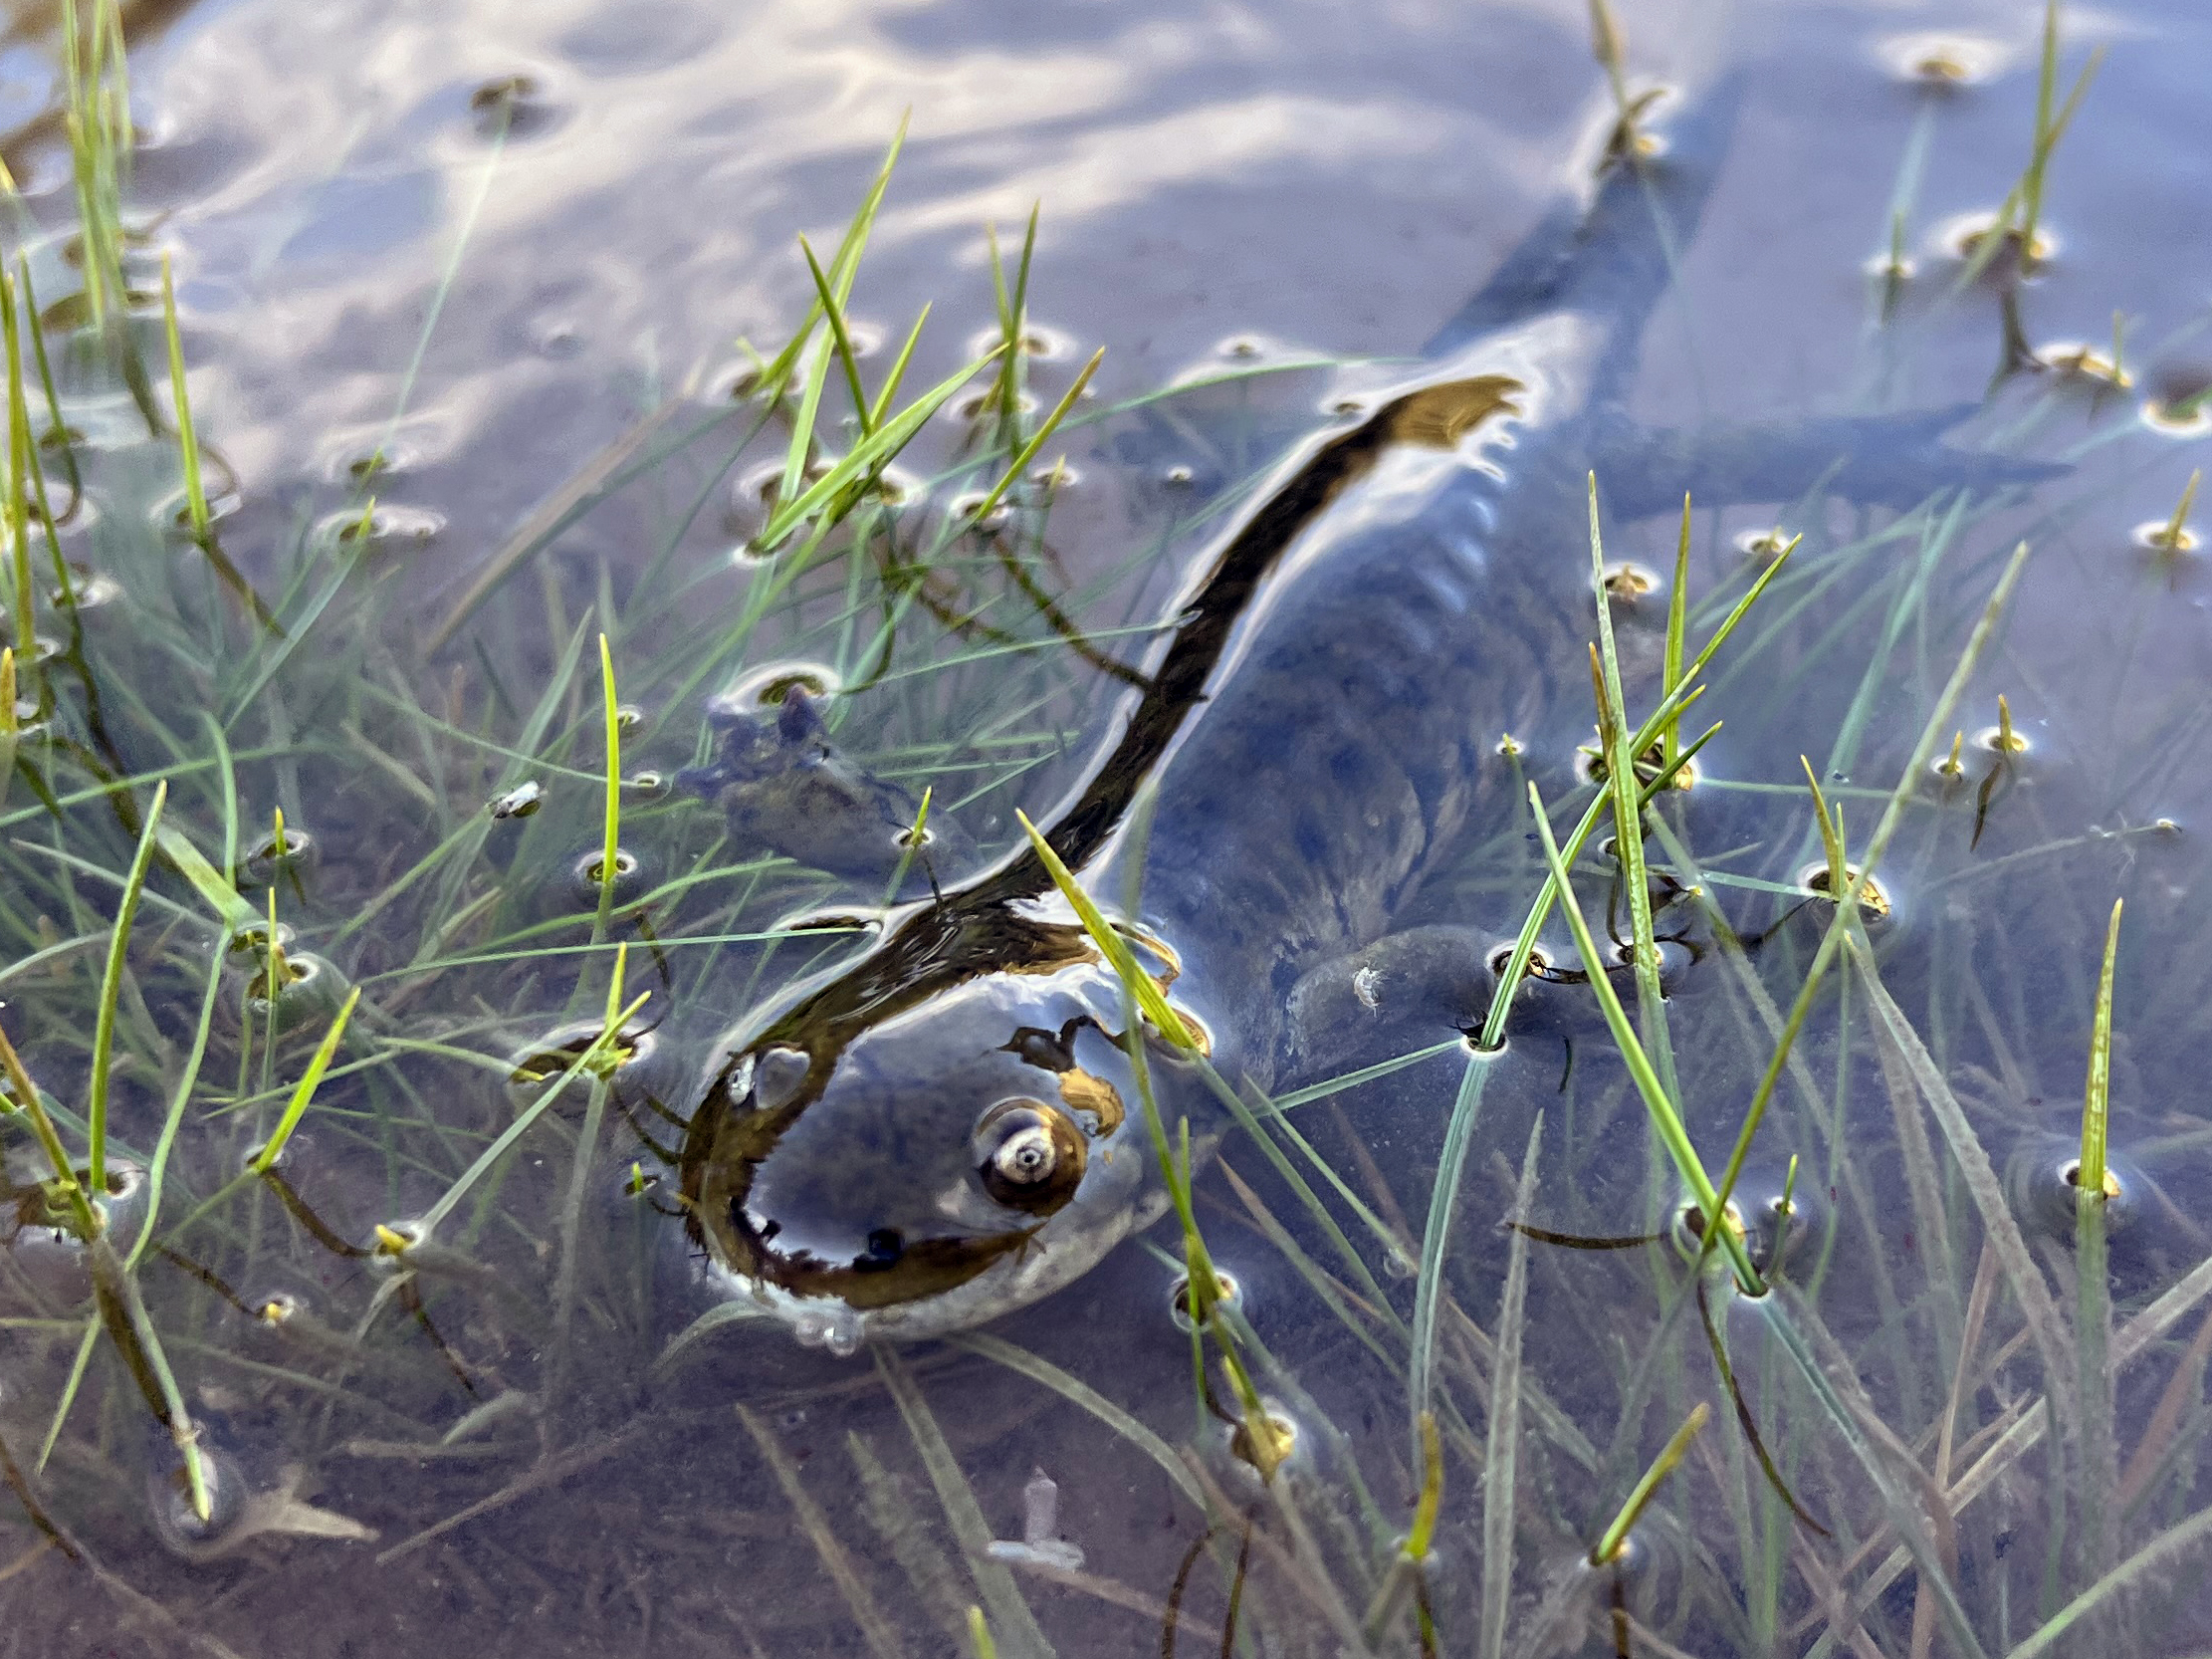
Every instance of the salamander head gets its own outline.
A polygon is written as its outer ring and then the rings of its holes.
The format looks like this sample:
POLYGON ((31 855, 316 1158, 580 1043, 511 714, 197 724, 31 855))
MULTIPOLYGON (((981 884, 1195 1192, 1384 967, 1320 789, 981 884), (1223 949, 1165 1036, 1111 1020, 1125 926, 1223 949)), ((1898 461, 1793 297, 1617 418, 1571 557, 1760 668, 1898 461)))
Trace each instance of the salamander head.
MULTIPOLYGON (((1112 970, 1081 944, 1060 961, 973 974, 939 987, 885 1017, 843 1020, 803 1003, 723 1063, 693 1122, 683 1158, 690 1224, 729 1287, 790 1323, 801 1339, 848 1352, 862 1340, 913 1340, 971 1326, 1034 1301, 1075 1279, 1165 1206, 1129 1062, 1117 1035, 1124 1022, 1122 992, 1112 970)), ((1178 1067, 1155 1065, 1155 1087, 1175 1087, 1178 1067)))

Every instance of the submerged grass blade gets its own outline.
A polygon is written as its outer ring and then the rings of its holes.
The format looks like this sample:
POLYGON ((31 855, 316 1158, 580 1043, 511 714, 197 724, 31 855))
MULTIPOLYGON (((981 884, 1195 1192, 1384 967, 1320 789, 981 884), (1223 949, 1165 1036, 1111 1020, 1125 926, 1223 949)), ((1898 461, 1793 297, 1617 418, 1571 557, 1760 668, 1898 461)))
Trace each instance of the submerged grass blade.
POLYGON ((1491 1066, 1498 1051, 1469 1055, 1447 1123, 1425 1226, 1416 1289, 1409 1387, 1410 1408, 1417 1435, 1420 1420, 1434 1411, 1436 1336, 1441 1306, 1448 1297, 1444 1261, 1467 1155, 1477 1123, 1491 1066))
POLYGON ((190 525, 195 538, 204 541, 209 534, 210 514, 202 473, 200 453, 190 407, 183 352, 174 296, 170 259, 165 252, 162 258, 162 296, 164 311, 164 329, 176 425, 190 525))
POLYGON ((1803 1025, 1809 1016, 1837 953, 1864 934, 1854 931, 1865 890, 1919 788, 1934 748, 1984 651, 1996 634, 2012 592, 2025 569, 2030 548, 2024 540, 2016 546, 1919 735, 1871 837, 1859 869, 1836 899, 1834 916, 1817 949, 1750 1103, 1720 1184, 1722 1195, 1732 1194, 1803 1025))
POLYGON ((802 1483, 799 1470, 777 1436, 745 1404, 735 1404, 735 1413, 760 1450, 832 1582, 838 1590, 875 1659, 902 1659, 905 1650, 825 1515, 802 1483))
MULTIPOLYGON (((1517 1229, 1511 1237, 1497 1324, 1497 1353, 1493 1362, 1483 1469, 1481 1600, 1476 1651, 1477 1659, 1502 1659, 1513 1582, 1517 1501, 1521 1371, 1529 1238, 1517 1229)), ((1531 1128, 1514 1204, 1515 1220, 1524 1220, 1532 1206, 1544 1113, 1538 1110, 1531 1128)))
POLYGON ((95 1195, 106 1192, 108 1103, 116 1011, 125 969, 126 947, 137 905, 144 886, 168 787, 165 781, 156 787, 130 867, 124 879, 102 982, 94 1042, 93 1062, 86 1102, 88 1129, 88 1183, 95 1195))
POLYGON ((993 1533, 939 1424, 908 1368, 893 1350, 878 1346, 874 1351, 877 1368, 895 1402, 961 1548, 976 1586, 1001 1632, 1012 1640, 1023 1657, 1050 1654, 1050 1647, 1008 1569, 989 1553, 993 1533))

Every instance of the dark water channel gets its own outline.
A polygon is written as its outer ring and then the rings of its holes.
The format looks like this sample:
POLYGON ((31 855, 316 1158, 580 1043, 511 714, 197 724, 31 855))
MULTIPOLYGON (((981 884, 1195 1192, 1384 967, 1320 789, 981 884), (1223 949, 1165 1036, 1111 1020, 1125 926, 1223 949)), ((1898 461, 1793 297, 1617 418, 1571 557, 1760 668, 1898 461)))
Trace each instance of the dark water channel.
MULTIPOLYGON (((19 703, 0 797, 0 1022, 80 1167, 108 1142, 102 1242, 92 1246, 8 1082, 0 1121, 0 1655, 2185 1654, 2212 1649, 2211 584, 2186 499, 2212 433, 2212 14, 2175 0, 2067 8, 2059 20, 2042 241, 1973 268, 1978 227, 2035 158, 2044 11, 2025 2, 1620 6, 1625 86, 1667 87, 1653 153, 1606 162, 1612 96, 1582 0, 1366 7, 1052 3, 124 6, 75 19, 107 93, 66 84, 62 16, 19 6, 0 54, 33 490, 9 542, 3 613, 19 703), (1298 890, 1296 825, 1449 819, 1366 907, 1275 929, 1347 945, 1426 926, 1455 966, 1414 953, 1205 985, 1191 1003, 1216 1024, 1273 1034, 1234 1123, 1200 1091, 1192 1222, 1239 1300, 1199 1352, 1174 1307, 1186 1236, 1172 1215, 1069 1284, 970 1330, 912 1344, 800 1343, 783 1316, 731 1298, 684 1227, 686 1135, 727 1058, 792 986, 861 957, 888 896, 920 905, 1021 846, 1017 812, 1050 826, 1281 456, 1446 375, 1513 373, 1517 437, 1496 426, 1334 499, 1304 543, 1315 561, 1402 530, 1464 557, 1499 678, 1469 695, 1463 799, 1378 801, 1356 783, 1382 757, 1430 777, 1404 718, 1325 756, 1307 732, 1216 740, 1179 787, 1281 869, 1219 876, 1237 894, 1298 890), (1816 962, 1824 975, 1744 1162, 1754 1250, 1785 1189, 1794 1211, 1764 1299, 1690 1268, 1674 1225, 1683 1190, 1555 913, 1503 1054, 1473 1060, 1457 1032, 1480 1025, 1490 944, 1508 944, 1545 880, 1522 792, 1531 780, 1563 833, 1594 795, 1584 467, 1598 467, 1608 559, 1632 566, 1608 605, 1632 724, 1661 696, 1677 525, 1690 489, 1687 628, 1709 636, 1783 541, 1803 535, 1715 660, 1682 735, 1719 729, 1645 852, 1667 944, 1664 1070, 1716 1173, 1816 962), (978 373, 809 555, 751 545, 779 498, 797 390, 776 411, 756 389, 815 285, 794 239, 835 250, 905 120, 848 309, 857 371, 873 392, 930 306, 900 403, 989 351, 1037 205, 1017 410, 978 373), (932 813, 926 867, 859 855, 818 798, 728 817, 674 782, 717 756, 704 711, 807 687, 853 794, 876 816, 932 813), (1563 202, 1649 205, 1578 248, 1605 351, 1580 359, 1555 296, 1494 318, 1545 325, 1505 351, 1417 356, 1563 202), (2095 1239, 2060 1171, 2078 1154, 2100 967, 2114 900, 2123 903, 2107 1046, 2117 1195, 2095 1239), (1881 911, 1820 956, 1833 914, 1809 769, 1858 855, 1880 830, 1881 911), (1105 355, 986 531, 962 519, 1094 353, 1105 355), (1626 1549, 1590 1552, 1671 1435, 1707 1414, 1626 1549), (165 260, 210 522, 195 531, 161 303, 165 260), (621 881, 579 878, 605 833, 608 700, 618 701, 621 881), (547 1089, 619 1009, 621 1071, 547 1089), (1225 1351, 1289 1454, 1269 1478, 1225 1351), (181 1469, 188 1439, 207 1477, 203 1521, 181 1469)), ((842 1166, 812 1174, 833 1195, 966 1167, 898 1100, 842 1166)), ((1574 885, 1593 926, 1631 929, 1607 825, 1574 885)), ((1200 892, 1216 847, 1170 793, 1164 886, 1200 892)), ((820 442, 826 463, 864 440, 831 363, 820 442)), ((1382 637, 1344 627, 1319 658, 1372 667, 1382 637)), ((1443 592, 1446 578, 1377 565, 1379 591, 1443 592)))

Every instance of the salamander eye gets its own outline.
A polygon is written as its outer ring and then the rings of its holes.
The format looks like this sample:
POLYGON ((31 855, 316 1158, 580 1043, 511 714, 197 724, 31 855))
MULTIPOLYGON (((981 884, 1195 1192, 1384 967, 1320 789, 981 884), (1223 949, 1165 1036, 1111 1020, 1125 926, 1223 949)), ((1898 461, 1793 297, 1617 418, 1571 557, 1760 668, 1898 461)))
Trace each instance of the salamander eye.
POLYGON ((1032 1098, 1017 1097, 995 1104, 979 1122, 974 1139, 979 1175, 988 1193, 997 1204, 1042 1217, 1065 1205, 1081 1181, 1087 1154, 1086 1138, 1068 1114, 1056 1106, 1032 1098))

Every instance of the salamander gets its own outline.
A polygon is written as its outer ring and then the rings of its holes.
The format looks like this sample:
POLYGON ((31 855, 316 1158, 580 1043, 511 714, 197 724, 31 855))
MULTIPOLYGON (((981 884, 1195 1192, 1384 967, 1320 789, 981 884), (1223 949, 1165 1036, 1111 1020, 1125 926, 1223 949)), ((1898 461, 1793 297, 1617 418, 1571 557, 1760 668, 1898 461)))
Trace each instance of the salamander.
MULTIPOLYGON (((1612 164, 1549 216, 1428 345, 1417 366, 1291 454, 1190 577, 1084 780, 1044 822, 1044 838, 1153 965, 1204 1034, 1217 1074, 1267 1088, 1282 1070, 1300 981, 1385 937, 1422 877, 1477 823, 1520 811, 1498 735, 1537 729, 1589 693, 1582 643, 1592 629, 1584 490, 1594 467, 1618 517, 1658 511, 1702 480, 1728 500, 1788 500, 1816 483, 1852 499, 1911 506, 1937 482, 2003 481, 2013 463, 1946 450, 1933 441, 1959 411, 1894 422, 1836 420, 1727 435, 1706 462, 1687 438, 1639 431, 1622 409, 1644 327, 1694 227, 1732 132, 1740 76, 1683 115, 1661 156, 1612 164)), ((891 908, 866 953, 760 1012, 716 1048, 681 1152, 683 1208, 712 1280, 831 1349, 950 1333, 1037 1300, 1080 1276, 1166 1206, 1125 1046, 1130 1016, 1121 982, 1056 892, 1043 862, 1026 846, 928 899, 891 908)), ((1199 1069, 1154 1040, 1147 1066, 1167 1120, 1219 1121, 1199 1069)))

